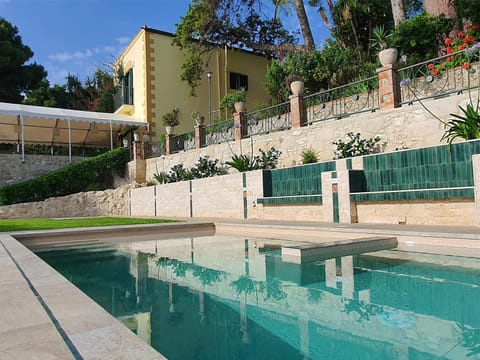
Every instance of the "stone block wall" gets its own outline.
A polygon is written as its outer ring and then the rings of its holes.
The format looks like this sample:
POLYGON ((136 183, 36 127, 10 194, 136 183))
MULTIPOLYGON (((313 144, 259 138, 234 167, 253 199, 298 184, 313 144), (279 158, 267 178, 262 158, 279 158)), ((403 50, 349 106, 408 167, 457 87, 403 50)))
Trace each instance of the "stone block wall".
MULTIPOLYGON (((208 155, 212 159, 217 159, 221 162, 229 161, 233 154, 249 154, 253 151, 257 155, 259 147, 266 150, 273 146, 277 149, 282 151, 279 161, 279 168, 297 165, 302 163, 302 150, 311 149, 317 152, 319 161, 333 160, 335 147, 331 142, 340 139, 346 140, 348 132, 359 132, 363 138, 370 138, 378 135, 381 139, 380 146, 383 153, 400 149, 410 149, 438 145, 444 132, 443 125, 436 119, 426 112, 420 104, 416 103, 410 106, 405 105, 400 108, 388 109, 383 109, 379 112, 358 114, 340 119, 334 119, 317 122, 309 126, 274 132, 262 135, 257 135, 238 141, 227 142, 156 158, 146 159, 146 180, 154 179, 154 174, 163 171, 168 171, 173 166, 181 163, 188 168, 192 167, 200 157, 208 155)), ((466 101, 468 94, 464 94, 440 99, 430 99, 422 102, 439 117, 445 120, 458 110, 458 106, 466 101)))
MULTIPOLYGON (((63 167, 69 164, 69 160, 68 156, 33 155, 25 155, 25 162, 22 162, 22 158, 20 154, 0 154, 0 187, 32 179, 63 167)), ((82 160, 85 158, 79 157, 73 157, 71 162, 77 162, 82 160)))
POLYGON ((129 189, 133 186, 127 185, 120 188, 102 191, 83 192, 62 197, 51 198, 44 201, 18 204, 4 206, 0 206, 0 219, 29 218, 53 218, 76 217, 111 216, 128 216, 129 208, 129 189))

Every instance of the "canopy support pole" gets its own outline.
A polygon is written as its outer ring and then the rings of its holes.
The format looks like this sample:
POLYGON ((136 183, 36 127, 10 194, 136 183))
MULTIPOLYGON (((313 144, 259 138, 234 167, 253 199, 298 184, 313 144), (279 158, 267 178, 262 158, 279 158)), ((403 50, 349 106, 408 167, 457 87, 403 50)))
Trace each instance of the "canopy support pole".
POLYGON ((22 159, 22 163, 26 162, 25 161, 25 144, 24 125, 24 118, 23 114, 20 114, 19 116, 20 120, 21 130, 21 145, 22 159))
POLYGON ((70 119, 67 119, 68 129, 69 148, 69 163, 72 163, 72 152, 71 135, 71 126, 70 119))
POLYGON ((110 142, 111 150, 113 150, 113 132, 112 121, 111 119, 109 123, 110 127, 110 142))

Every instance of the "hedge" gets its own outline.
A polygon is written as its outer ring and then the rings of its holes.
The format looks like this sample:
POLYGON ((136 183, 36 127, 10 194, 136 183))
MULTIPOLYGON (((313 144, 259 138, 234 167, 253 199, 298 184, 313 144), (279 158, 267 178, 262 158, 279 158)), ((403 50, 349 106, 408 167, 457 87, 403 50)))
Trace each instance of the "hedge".
POLYGON ((126 148, 117 148, 101 155, 73 164, 31 180, 15 184, 5 186, 0 189, 0 205, 7 205, 26 202, 41 201, 51 197, 63 196, 75 193, 92 190, 100 190, 111 188, 113 183, 113 171, 123 175, 129 159, 129 150, 126 148))

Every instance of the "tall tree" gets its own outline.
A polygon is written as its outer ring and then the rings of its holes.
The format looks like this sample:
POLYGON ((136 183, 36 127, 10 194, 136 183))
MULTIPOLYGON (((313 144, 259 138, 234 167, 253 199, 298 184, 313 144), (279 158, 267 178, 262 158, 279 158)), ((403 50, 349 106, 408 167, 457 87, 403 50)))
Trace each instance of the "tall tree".
POLYGON ((309 23, 304 4, 303 0, 294 0, 294 3, 299 23, 304 41, 305 50, 310 53, 315 50, 315 44, 309 23))
POLYGON ((39 86, 41 81, 47 76, 44 67, 35 63, 31 64, 26 64, 34 55, 33 51, 27 46, 23 44, 21 36, 18 33, 18 29, 5 19, 0 17, 0 101, 16 103, 21 103, 24 97, 23 93, 39 86))
POLYGON ((405 10, 403 0, 391 0, 392 12, 393 17, 395 26, 396 27, 401 23, 406 20, 405 10))
POLYGON ((456 36, 461 27, 461 22, 457 15, 457 0, 424 0, 424 7, 426 12, 433 16, 445 15, 446 18, 454 20, 451 36, 456 36))
POLYGON ((211 52, 214 47, 224 47, 246 48, 265 55, 270 56, 276 51, 280 45, 287 44, 289 48, 295 48, 296 39, 285 30, 278 18, 268 18, 264 16, 261 0, 193 0, 187 13, 177 25, 174 42, 179 48, 185 51, 186 59, 182 66, 181 79, 187 82, 191 90, 190 95, 195 95, 195 89, 201 80, 205 67, 208 63, 211 52))

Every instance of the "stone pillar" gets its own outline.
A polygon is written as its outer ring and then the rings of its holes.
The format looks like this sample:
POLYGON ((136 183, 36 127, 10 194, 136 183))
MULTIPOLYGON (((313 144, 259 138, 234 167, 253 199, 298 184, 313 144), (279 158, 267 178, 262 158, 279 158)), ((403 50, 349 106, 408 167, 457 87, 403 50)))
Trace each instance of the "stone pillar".
POLYGON ((378 69, 377 68, 377 73, 379 85, 379 93, 380 109, 386 109, 398 107, 400 105, 401 99, 400 85, 399 76, 397 72, 397 68, 393 65, 387 65, 383 67, 378 69))
POLYGON ((322 196, 322 202, 323 222, 334 222, 333 215, 333 204, 332 181, 332 176, 333 172, 321 172, 322 196))
POLYGON ((473 173, 474 177, 474 193, 475 205, 476 225, 478 227, 480 227, 480 154, 476 154, 472 156, 473 173))
POLYGON ((303 95, 292 95, 289 97, 290 101, 290 119, 292 128, 298 128, 306 125, 307 121, 307 114, 306 107, 303 95))
POLYGON ((196 126, 195 127, 195 145, 196 149, 199 149, 205 146, 206 144, 206 126, 204 125, 198 125, 196 126))
POLYGON ((134 160, 144 160, 144 144, 142 140, 138 140, 133 142, 133 146, 134 156, 133 155, 134 160))
POLYGON ((357 218, 356 208, 355 204, 351 202, 350 197, 350 170, 341 170, 337 171, 338 191, 339 220, 340 223, 354 223, 358 222, 357 218))
POLYGON ((242 111, 240 112, 236 112, 233 114, 234 116, 235 140, 236 141, 242 141, 240 140, 248 135, 248 128, 246 112, 242 111))
POLYGON ((173 148, 173 134, 166 134, 165 138, 166 140, 166 147, 165 151, 166 155, 168 155, 172 154, 174 149, 173 148))

